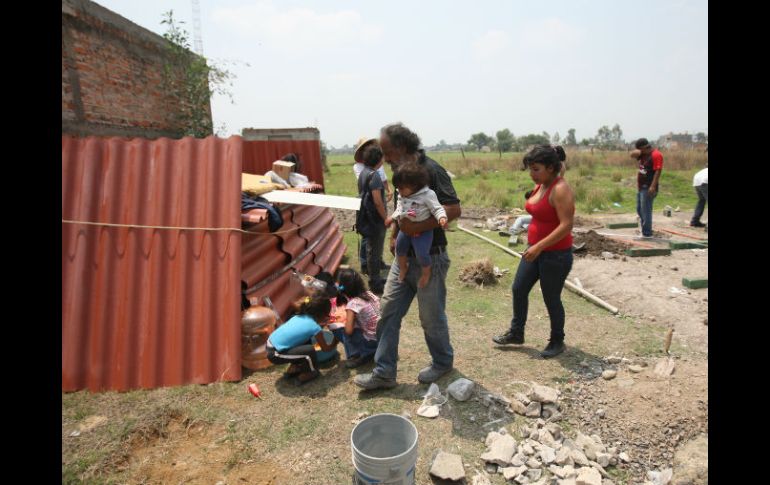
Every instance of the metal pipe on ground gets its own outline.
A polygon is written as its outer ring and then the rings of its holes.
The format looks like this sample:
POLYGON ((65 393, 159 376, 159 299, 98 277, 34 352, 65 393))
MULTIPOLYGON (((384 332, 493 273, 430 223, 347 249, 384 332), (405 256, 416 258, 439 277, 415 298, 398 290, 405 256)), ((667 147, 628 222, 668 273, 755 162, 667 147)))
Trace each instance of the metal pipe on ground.
MULTIPOLYGON (((585 290, 577 286, 568 280, 565 280, 565 287, 595 304, 609 311, 613 314, 619 314, 619 309, 613 306, 585 290)), ((458 225, 457 228, 463 231, 487 242, 518 258, 522 258, 521 254, 507 248, 498 243, 475 232, 458 225)))

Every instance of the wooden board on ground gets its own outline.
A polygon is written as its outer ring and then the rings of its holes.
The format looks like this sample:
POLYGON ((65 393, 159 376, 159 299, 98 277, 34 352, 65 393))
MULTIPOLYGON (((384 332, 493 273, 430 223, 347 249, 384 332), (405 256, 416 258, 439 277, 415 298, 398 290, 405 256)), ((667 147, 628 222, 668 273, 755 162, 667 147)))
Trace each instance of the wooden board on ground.
POLYGON ((304 205, 334 208, 352 210, 359 210, 361 200, 356 197, 349 197, 320 194, 305 193, 287 190, 280 191, 274 191, 263 194, 263 197, 272 203, 282 203, 304 205))
POLYGON ((671 255, 671 249, 665 248, 630 248, 625 251, 625 255, 632 257, 641 257, 658 256, 671 255))
POLYGON ((706 278, 701 279, 689 278, 683 278, 682 281, 683 286, 690 289, 699 289, 708 287, 708 279, 706 278))
POLYGON ((607 224, 607 228, 611 229, 630 228, 634 228, 638 227, 638 223, 634 222, 626 222, 622 223, 611 223, 607 224))
POLYGON ((677 241, 671 240, 669 243, 670 249, 674 250, 689 249, 703 249, 708 248, 708 242, 707 240, 700 243, 685 241, 677 241))

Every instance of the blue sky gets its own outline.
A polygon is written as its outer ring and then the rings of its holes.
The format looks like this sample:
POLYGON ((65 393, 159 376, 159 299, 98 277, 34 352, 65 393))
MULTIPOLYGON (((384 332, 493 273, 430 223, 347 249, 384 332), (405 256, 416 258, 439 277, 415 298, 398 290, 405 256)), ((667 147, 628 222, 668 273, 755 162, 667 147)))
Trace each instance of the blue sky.
MULTIPOLYGON (((518 136, 545 131, 565 136, 569 128, 575 128, 577 139, 594 136, 599 126, 619 123, 628 141, 642 136, 655 139, 664 132, 708 132, 708 1, 669 0, 644 2, 584 0, 562 1, 400 1, 200 0, 204 54, 211 59, 240 61, 228 69, 237 74, 232 91, 235 103, 216 95, 211 104, 216 127, 226 124, 226 134, 239 134, 242 128, 294 127, 317 126, 328 146, 353 145, 360 136, 377 136, 380 126, 400 120, 420 134, 425 144, 466 142, 472 133, 483 131, 490 135, 505 127, 518 136)), ((190 0, 96 0, 101 5, 156 33, 162 33, 161 14, 170 9, 192 31, 192 9, 190 0)))

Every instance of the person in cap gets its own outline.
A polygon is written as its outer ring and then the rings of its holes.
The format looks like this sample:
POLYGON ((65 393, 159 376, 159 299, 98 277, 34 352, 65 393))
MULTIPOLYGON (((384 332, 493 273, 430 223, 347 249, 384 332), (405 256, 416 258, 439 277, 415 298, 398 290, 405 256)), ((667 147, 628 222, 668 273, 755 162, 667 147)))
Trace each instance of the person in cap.
POLYGON ((663 165, 663 157, 660 151, 653 148, 649 141, 645 138, 639 138, 635 144, 635 150, 631 151, 630 156, 638 161, 639 164, 637 182, 638 187, 637 200, 637 213, 641 222, 641 229, 642 237, 648 238, 652 236, 652 222, 653 202, 659 190, 659 181, 663 165))
MULTIPOLYGON (((360 137, 354 155, 354 160, 353 171, 355 175, 357 183, 365 166, 362 158, 364 150, 373 144, 378 144, 378 139, 372 138, 360 137)), ((362 274, 368 275, 366 247, 367 242, 367 238, 362 236, 359 252, 359 261, 362 274)), ((392 201, 393 194, 389 184, 387 176, 383 165, 377 171, 384 187, 387 201, 392 201)), ((389 269, 389 267, 383 263, 382 269, 389 269)))

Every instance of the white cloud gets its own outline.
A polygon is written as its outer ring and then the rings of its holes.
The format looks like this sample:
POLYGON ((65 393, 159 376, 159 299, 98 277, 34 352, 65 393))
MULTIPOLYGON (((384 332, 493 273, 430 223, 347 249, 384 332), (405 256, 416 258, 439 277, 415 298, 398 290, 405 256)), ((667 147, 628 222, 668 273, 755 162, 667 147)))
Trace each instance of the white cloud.
POLYGON ((269 0, 262 0, 249 5, 237 7, 223 7, 215 9, 213 13, 213 20, 224 28, 231 29, 242 37, 259 41, 275 48, 297 52, 310 52, 320 49, 360 44, 368 44, 378 40, 381 36, 383 29, 376 25, 367 23, 356 10, 341 10, 330 13, 320 13, 308 8, 293 8, 282 10, 277 7, 269 0))
POLYGON ((509 47, 510 43, 510 37, 506 32, 498 30, 491 30, 475 40, 472 45, 475 53, 478 57, 485 58, 490 58, 495 56, 509 47))

